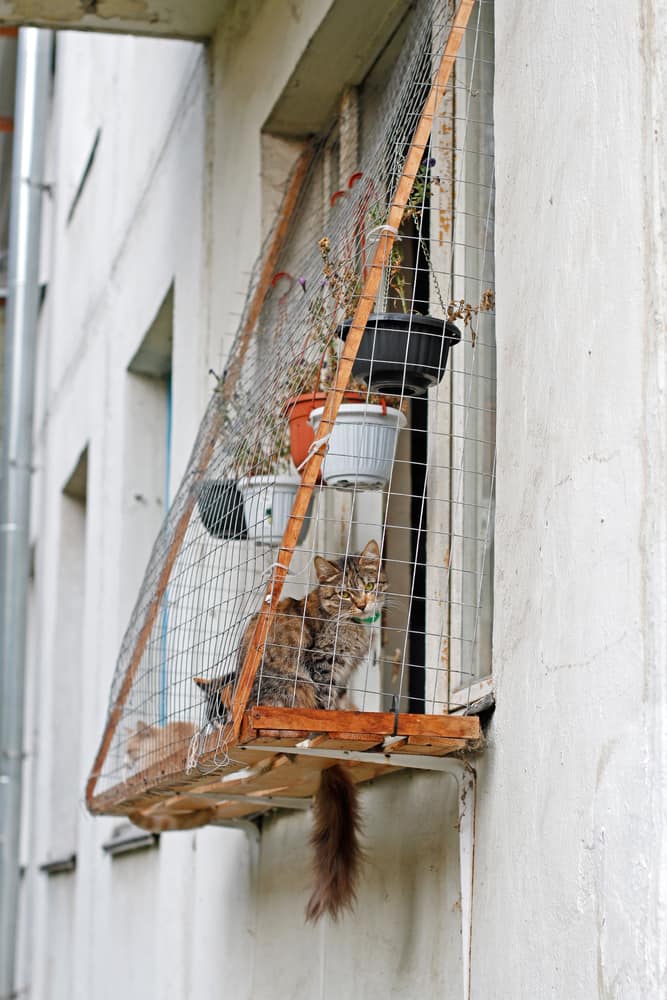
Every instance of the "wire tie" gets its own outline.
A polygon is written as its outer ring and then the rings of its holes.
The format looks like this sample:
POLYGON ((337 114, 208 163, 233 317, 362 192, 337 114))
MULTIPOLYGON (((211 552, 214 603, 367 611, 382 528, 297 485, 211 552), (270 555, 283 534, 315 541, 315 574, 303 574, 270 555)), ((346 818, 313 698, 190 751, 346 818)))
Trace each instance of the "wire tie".
POLYGON ((272 591, 274 582, 272 572, 274 568, 279 568, 285 571, 286 576, 297 576, 300 574, 294 572, 279 561, 275 561, 268 566, 269 573, 266 581, 267 585, 270 581, 272 584, 272 591))
POLYGON ((370 241, 377 239, 384 235, 393 235, 396 240, 400 242, 400 238, 397 227, 392 226, 388 224, 384 224, 373 228, 367 233, 367 239, 370 241))
POLYGON ((320 447, 327 444, 331 436, 331 431, 322 437, 314 440, 313 441, 304 460, 297 466, 297 472, 300 472, 314 454, 318 451, 320 447))
POLYGON ((271 563, 269 569, 278 568, 283 569, 288 574, 295 575, 291 571, 289 567, 286 566, 279 561, 274 561, 276 562, 271 563))
POLYGON ((196 731, 192 736, 188 750, 186 766, 186 772, 190 772, 196 766, 200 751, 200 732, 196 731))

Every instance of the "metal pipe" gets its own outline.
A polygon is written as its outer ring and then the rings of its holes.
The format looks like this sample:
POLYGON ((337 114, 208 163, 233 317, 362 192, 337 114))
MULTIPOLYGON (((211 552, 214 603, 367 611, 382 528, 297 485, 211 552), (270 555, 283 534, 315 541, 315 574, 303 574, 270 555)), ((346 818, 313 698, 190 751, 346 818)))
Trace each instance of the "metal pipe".
POLYGON ((29 528, 36 337, 39 302, 39 254, 44 155, 49 88, 51 32, 28 28, 19 31, 15 107, 15 127, 12 166, 6 342, 4 440, 0 470, 0 886, 0 997, 14 996, 16 939, 19 890, 19 848, 22 776, 24 690, 27 606, 30 557, 29 528))

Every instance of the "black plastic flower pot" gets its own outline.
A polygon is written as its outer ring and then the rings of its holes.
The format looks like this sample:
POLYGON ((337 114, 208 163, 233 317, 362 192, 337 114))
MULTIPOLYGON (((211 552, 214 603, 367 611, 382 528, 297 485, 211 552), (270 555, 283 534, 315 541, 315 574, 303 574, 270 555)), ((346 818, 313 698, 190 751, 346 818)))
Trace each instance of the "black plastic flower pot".
MULTIPOLYGON (((353 370, 353 375, 362 378, 374 392, 396 395, 421 396, 440 382, 445 370, 450 347, 461 339, 461 332, 455 324, 431 317, 415 314, 388 313, 371 315, 365 329, 353 370)), ((339 336, 345 341, 352 320, 347 320, 338 330, 339 336)))
POLYGON ((202 481, 197 501, 200 517, 209 534, 219 539, 247 539, 247 531, 244 513, 243 499, 239 491, 235 480, 214 479, 202 481))

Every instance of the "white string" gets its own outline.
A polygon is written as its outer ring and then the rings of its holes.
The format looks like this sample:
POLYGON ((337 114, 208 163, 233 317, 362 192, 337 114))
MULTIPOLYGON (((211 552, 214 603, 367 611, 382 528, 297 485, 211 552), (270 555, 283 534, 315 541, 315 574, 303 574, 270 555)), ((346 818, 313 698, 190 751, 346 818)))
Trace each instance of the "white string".
MULTIPOLYGON (((272 579, 274 569, 278 568, 282 569, 287 577, 295 577, 300 575, 301 571, 294 571, 290 568, 284 567, 286 566, 279 561, 274 561, 268 568, 268 572, 264 577, 264 582, 267 583, 272 579)), ((264 598, 264 603, 271 604, 272 601, 273 587, 272 588, 271 594, 267 594, 264 598)))
POLYGON ((306 456, 302 462, 296 467, 297 472, 300 472, 305 466, 313 455, 318 451, 320 447, 327 444, 331 436, 332 432, 330 431, 322 437, 317 439, 313 440, 306 456))
POLYGON ((200 732, 196 731, 193 735, 190 741, 187 758, 186 769, 188 773, 196 767, 198 759, 200 755, 200 732))
POLYGON ((398 235, 398 228, 388 224, 384 224, 373 228, 367 233, 367 240, 370 242, 375 242, 380 239, 382 235, 393 235, 398 243, 401 239, 399 235, 398 235))
POLYGON ((287 567, 279 561, 275 561, 270 564, 269 571, 269 578, 271 573, 274 568, 279 568, 285 570, 286 574, 294 576, 295 575, 299 575, 287 567))

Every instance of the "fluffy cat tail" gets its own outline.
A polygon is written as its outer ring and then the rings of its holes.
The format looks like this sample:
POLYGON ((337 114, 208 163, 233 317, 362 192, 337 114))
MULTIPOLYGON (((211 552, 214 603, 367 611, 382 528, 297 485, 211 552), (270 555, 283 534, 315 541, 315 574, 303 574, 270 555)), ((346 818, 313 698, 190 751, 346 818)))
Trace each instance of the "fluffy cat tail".
POLYGON ((322 772, 320 784, 314 803, 314 827, 311 836, 311 844, 314 850, 314 889, 306 908, 306 919, 314 923, 326 912, 336 920, 342 911, 353 907, 356 900, 356 887, 363 856, 363 851, 360 843, 361 821, 358 793, 355 785, 341 766, 335 765, 322 772))

